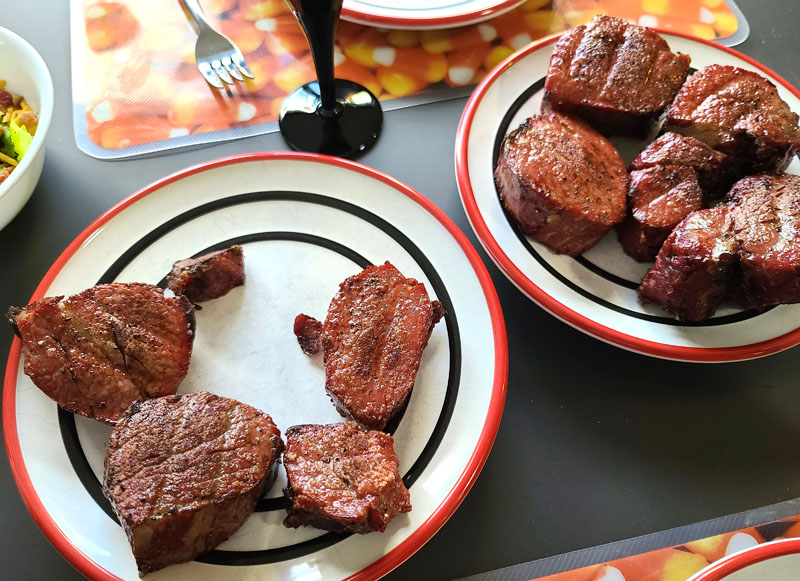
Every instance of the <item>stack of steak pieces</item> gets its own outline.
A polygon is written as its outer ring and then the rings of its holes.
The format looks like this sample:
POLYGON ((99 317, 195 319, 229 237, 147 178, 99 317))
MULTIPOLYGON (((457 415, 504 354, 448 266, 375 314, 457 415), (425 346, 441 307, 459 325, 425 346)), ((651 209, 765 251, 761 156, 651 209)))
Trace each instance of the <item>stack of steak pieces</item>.
POLYGON ((498 194, 509 216, 523 232, 556 252, 577 256, 590 248, 614 225, 624 251, 638 261, 656 263, 639 288, 643 302, 655 302, 681 319, 698 320, 712 316, 721 300, 731 296, 745 308, 762 308, 775 304, 800 301, 796 274, 799 263, 793 231, 795 179, 781 174, 800 147, 798 117, 781 98, 776 87, 757 73, 732 66, 710 65, 689 76, 689 56, 673 53, 657 33, 613 17, 597 16, 587 25, 566 32, 554 47, 545 83, 542 115, 532 117, 506 136, 494 173, 498 194), (663 134, 643 150, 624 174, 617 151, 599 133, 645 135, 664 115, 663 134), (736 183, 720 209, 712 207, 736 183), (752 180, 736 181, 760 173, 752 180))
POLYGON ((383 530, 396 515, 411 510, 410 496, 400 475, 392 437, 382 431, 407 402, 414 384, 423 353, 434 327, 444 314, 440 301, 431 301, 423 284, 414 279, 404 277, 394 265, 388 262, 379 266, 371 266, 343 281, 330 304, 324 324, 305 314, 296 316, 293 329, 304 352, 313 356, 322 347, 325 366, 325 388, 337 410, 352 421, 337 424, 294 426, 287 431, 287 449, 284 459, 288 480, 284 493, 291 502, 284 524, 288 527, 310 525, 332 531, 364 533, 383 530))
POLYGON ((705 165, 695 167, 698 178, 703 180, 707 201, 726 188, 732 180, 754 174, 735 183, 721 205, 689 214, 670 234, 640 286, 639 293, 643 302, 655 302, 682 320, 698 321, 712 316, 722 301, 729 297, 746 309, 762 309, 771 305, 800 302, 800 240, 796 234, 800 184, 798 177, 781 174, 800 147, 798 117, 780 97, 774 85, 756 73, 732 66, 710 65, 691 76, 676 97, 667 114, 665 128, 699 140, 723 155, 715 172, 707 169, 708 156, 700 156, 705 165))
MULTIPOLYGON (((49 297, 9 312, 8 317, 23 342, 25 370, 37 386, 64 408, 115 426, 106 451, 103 489, 127 534, 140 575, 193 559, 217 546, 238 530, 274 481, 284 444, 271 417, 250 405, 204 392, 176 396, 176 388, 187 372, 195 331, 194 303, 219 298, 245 282, 242 248, 236 247, 176 262, 167 280, 172 296, 153 285, 137 283, 100 284, 71 297, 49 297)), ((311 525, 333 531, 365 533, 384 530, 393 517, 411 510, 410 496, 400 474, 392 437, 381 431, 408 400, 426 343, 444 311, 439 301, 431 301, 423 284, 404 276, 389 263, 368 268, 344 281, 332 302, 324 326, 310 316, 298 316, 294 329, 309 356, 323 346, 326 366, 326 390, 342 414, 358 420, 328 425, 300 425, 289 429, 286 462, 288 485, 284 492, 291 502, 285 526, 311 525)))
POLYGON ((495 183, 505 209, 525 233, 555 252, 577 256, 591 248, 615 225, 622 221, 626 212, 627 173, 617 151, 600 133, 642 135, 648 132, 676 95, 689 72, 690 57, 670 52, 667 44, 657 33, 617 18, 597 15, 591 22, 568 31, 556 44, 549 64, 541 115, 530 118, 506 137, 495 171, 495 183))
POLYGON ((631 164, 627 196, 628 205, 626 218, 619 229, 619 238, 625 252, 640 262, 651 262, 672 230, 691 212, 702 208, 704 199, 712 199, 725 185, 726 156, 716 151, 697 139, 667 132, 646 147, 631 164))
POLYGON ((762 174, 742 179, 734 185, 721 205, 692 213, 671 233, 639 287, 640 297, 647 302, 654 302, 683 320, 696 321, 711 317, 724 298, 731 298, 746 309, 762 309, 772 305, 800 302, 800 176, 781 174, 762 174))

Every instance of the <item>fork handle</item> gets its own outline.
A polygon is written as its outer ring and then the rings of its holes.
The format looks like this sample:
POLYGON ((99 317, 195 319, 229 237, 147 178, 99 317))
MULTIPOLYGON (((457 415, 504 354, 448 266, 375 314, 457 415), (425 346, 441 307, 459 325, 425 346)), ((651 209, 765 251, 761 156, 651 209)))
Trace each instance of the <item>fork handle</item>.
POLYGON ((210 28, 210 26, 198 0, 178 0, 180 3, 190 15, 194 21, 198 29, 198 31, 204 27, 210 28))

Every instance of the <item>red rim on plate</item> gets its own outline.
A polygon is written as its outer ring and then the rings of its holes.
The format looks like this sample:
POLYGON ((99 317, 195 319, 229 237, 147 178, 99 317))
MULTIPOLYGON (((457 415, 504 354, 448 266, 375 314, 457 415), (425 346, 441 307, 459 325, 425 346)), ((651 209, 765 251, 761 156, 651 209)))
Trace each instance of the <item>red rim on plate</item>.
MULTIPOLYGON (((492 324, 495 362, 492 391, 486 418, 474 450, 456 483, 429 517, 400 544, 367 567, 348 577, 351 581, 371 579, 384 575, 405 561, 427 542, 445 523, 464 499, 484 465, 495 439, 504 406, 508 368, 508 352, 505 326, 500 303, 488 272, 474 249, 453 222, 432 202, 406 185, 376 170, 351 161, 321 155, 289 152, 269 152, 232 156, 192 167, 168 176, 148 186, 117 204, 94 221, 64 250, 47 272, 35 290, 31 301, 40 299, 69 259, 94 232, 127 207, 167 185, 189 176, 219 167, 243 162, 284 160, 305 161, 331 165, 357 172, 385 183, 413 200, 439 221, 462 249, 473 269, 484 292, 492 324)), ((6 448, 12 472, 26 507, 47 538, 64 557, 84 575, 92 579, 115 580, 119 578, 94 562, 68 538, 46 510, 33 485, 23 460, 17 428, 16 407, 16 389, 22 342, 15 337, 10 352, 4 381, 3 420, 6 448)))
POLYGON ((800 553, 800 538, 788 538, 761 544, 748 548, 717 561, 690 578, 690 581, 723 581, 728 575, 752 565, 774 558, 800 553))
POLYGON ((511 10, 526 0, 498 0, 497 2, 487 7, 475 10, 468 10, 462 13, 440 17, 395 17, 382 15, 351 8, 346 3, 343 7, 341 14, 344 19, 364 25, 406 29, 445 28, 464 26, 484 21, 490 18, 511 10))
MULTIPOLYGON (((559 33, 535 42, 510 56, 491 71, 478 86, 470 98, 460 121, 456 137, 455 160, 456 177, 462 202, 471 225, 482 245, 505 274, 522 292, 559 319, 590 335, 612 344, 638 353, 676 360, 698 362, 730 362, 757 358, 779 352, 800 344, 800 328, 774 338, 748 345, 728 347, 691 347, 672 345, 651 341, 627 334, 601 324, 573 310, 542 290, 520 270, 508 256, 492 234, 479 210, 470 179, 468 153, 470 132, 476 112, 489 89, 510 67, 527 56, 557 41, 564 33, 559 33)), ((760 63, 737 51, 710 41, 673 31, 652 29, 660 34, 679 37, 709 46, 732 55, 766 73, 800 99, 800 92, 779 75, 760 63)))

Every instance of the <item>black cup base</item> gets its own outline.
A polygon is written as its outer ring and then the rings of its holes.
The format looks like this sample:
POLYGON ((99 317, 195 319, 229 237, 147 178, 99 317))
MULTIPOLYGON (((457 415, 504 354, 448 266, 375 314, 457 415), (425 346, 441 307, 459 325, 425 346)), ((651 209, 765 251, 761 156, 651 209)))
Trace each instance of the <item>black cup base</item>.
POLYGON ((336 100, 340 108, 333 114, 321 110, 321 101, 318 82, 314 81, 295 90, 284 99, 279 116, 279 126, 285 141, 295 150, 347 157, 354 157, 366 151, 377 139, 381 131, 383 116, 379 102, 368 89, 351 81, 335 79, 336 100))

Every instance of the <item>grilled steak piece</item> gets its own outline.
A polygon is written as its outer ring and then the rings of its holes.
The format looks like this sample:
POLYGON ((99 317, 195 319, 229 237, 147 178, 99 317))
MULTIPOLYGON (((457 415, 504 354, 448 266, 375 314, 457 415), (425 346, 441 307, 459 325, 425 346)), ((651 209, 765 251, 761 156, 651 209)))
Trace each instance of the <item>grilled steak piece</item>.
POLYGON ((645 148, 629 166, 629 171, 641 170, 656 166, 684 166, 693 169, 696 173, 699 186, 709 198, 714 197, 731 185, 730 169, 726 163, 727 158, 723 153, 716 151, 701 141, 692 137, 682 135, 672 132, 667 132, 659 137, 645 148))
POLYGON ((395 515, 411 511, 410 495, 400 476, 391 436, 375 430, 365 430, 353 422, 325 425, 302 425, 289 428, 286 434, 287 444, 284 459, 288 480, 284 493, 292 503, 284 523, 288 528, 309 525, 331 531, 365 533, 376 531, 382 532, 395 515))
POLYGON ((731 286, 732 296, 746 308, 762 308, 773 305, 800 302, 800 176, 763 174, 745 178, 736 183, 725 199, 732 215, 739 263, 735 279, 731 286))
POLYGON ((382 429, 406 401, 412 389, 423 352, 441 309, 437 309, 430 300, 423 284, 404 277, 390 262, 380 266, 371 266, 341 283, 339 291, 330 304, 321 339, 326 370, 326 390, 340 413, 370 428, 382 429))
POLYGON ((637 260, 643 262, 652 261, 671 232, 692 211, 701 209, 703 196, 694 171, 690 167, 657 165, 650 168, 631 172, 628 190, 628 215, 619 230, 619 238, 625 252, 637 260))
POLYGON ((668 112, 665 127, 669 130, 695 137, 713 148, 731 156, 735 178, 765 171, 781 171, 787 167, 793 154, 800 148, 800 133, 798 129, 798 117, 780 97, 775 86, 759 74, 732 66, 710 65, 692 75, 678 93, 668 112))
POLYGON ((235 287, 243 285, 245 281, 244 260, 242 247, 237 244, 229 248, 204 255, 197 258, 192 258, 178 261, 174 263, 172 270, 167 277, 168 288, 178 295, 184 295, 194 303, 215 299, 225 295, 235 287))
POLYGON ((773 305, 800 302, 800 176, 777 174, 763 174, 745 178, 736 183, 721 206, 693 213, 672 232, 659 253, 655 263, 641 283, 639 293, 643 300, 659 303, 666 310, 685 320, 700 320, 710 317, 726 294, 740 303, 743 307, 760 309, 773 305))
POLYGON ((307 355, 313 355, 319 352, 320 344, 320 337, 322 333, 322 323, 314 318, 304 314, 300 314, 295 317, 293 329, 302 350, 307 355))
POLYGON ((128 537, 141 576, 171 564, 188 561, 220 544, 236 531, 254 510, 256 503, 274 482, 279 457, 283 449, 280 433, 269 416, 257 409, 234 400, 206 393, 169 396, 131 405, 112 433, 106 454, 103 490, 113 507, 128 537))
POLYGON ((599 241, 612 226, 624 219, 627 181, 625 167, 617 152, 609 142, 582 121, 558 114, 531 117, 505 138, 494 175, 496 186, 505 208, 524 232, 556 252, 575 256, 583 253, 599 241))
POLYGON ((736 260, 735 243, 732 239, 732 221, 727 207, 719 206, 714 208, 695 211, 685 218, 668 237, 656 258, 655 263, 642 280, 639 289, 639 296, 645 302, 655 302, 667 311, 684 320, 697 321, 710 317, 727 293, 729 280, 736 260))
POLYGON ((621 19, 607 16, 596 16, 589 24, 575 27, 561 37, 554 48, 546 77, 543 111, 553 110, 582 117, 598 130, 606 134, 629 133, 644 135, 673 99, 688 75, 691 59, 686 55, 671 53, 667 42, 654 32, 621 19))
POLYGON ((114 425, 132 402, 172 394, 187 373, 193 343, 195 319, 191 303, 183 297, 164 297, 162 288, 142 283, 116 283, 99 285, 67 298, 60 296, 44 298, 21 309, 11 309, 9 318, 22 340, 22 348, 25 358, 24 371, 41 390, 66 410, 114 425))

